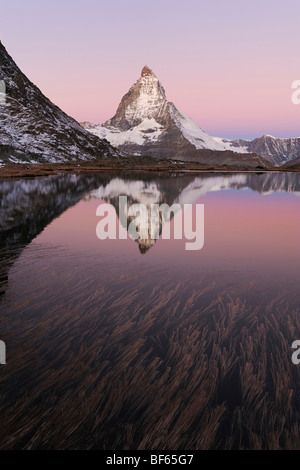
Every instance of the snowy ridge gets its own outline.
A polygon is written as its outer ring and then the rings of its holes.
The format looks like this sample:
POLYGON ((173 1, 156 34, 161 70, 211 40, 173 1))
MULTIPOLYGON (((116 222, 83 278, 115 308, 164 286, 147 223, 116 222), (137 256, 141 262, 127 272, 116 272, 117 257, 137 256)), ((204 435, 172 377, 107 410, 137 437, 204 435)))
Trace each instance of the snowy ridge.
POLYGON ((237 141, 218 137, 214 137, 215 142, 216 141, 225 147, 226 150, 229 150, 234 152, 245 153, 249 153, 249 148, 247 145, 237 144, 236 143, 237 141))
POLYGON ((164 128, 153 119, 144 119, 139 125, 135 126, 130 129, 125 131, 121 131, 117 128, 113 127, 108 128, 101 126, 90 127, 89 130, 98 137, 102 139, 107 139, 114 147, 119 147, 125 144, 132 143, 142 146, 147 142, 152 141, 156 141, 161 134, 164 128))
POLYGON ((4 82, 6 91, 5 100, 0 100, 0 166, 7 162, 22 163, 26 162, 33 163, 45 162, 50 163, 62 162, 79 159, 84 160, 119 156, 108 142, 102 141, 82 128, 78 122, 66 114, 49 100, 41 92, 21 71, 0 42, 0 81, 4 82))
POLYGON ((197 149, 225 150, 227 149, 224 144, 211 137, 198 126, 195 121, 179 110, 175 107, 173 103, 169 103, 171 116, 178 127, 181 131, 184 137, 197 149))
POLYGON ((279 166, 292 161, 295 159, 300 157, 300 137, 290 138, 277 138, 273 136, 265 134, 262 137, 251 140, 242 139, 232 140, 215 137, 215 140, 223 143, 228 150, 245 153, 254 153, 260 156, 275 166, 279 166))

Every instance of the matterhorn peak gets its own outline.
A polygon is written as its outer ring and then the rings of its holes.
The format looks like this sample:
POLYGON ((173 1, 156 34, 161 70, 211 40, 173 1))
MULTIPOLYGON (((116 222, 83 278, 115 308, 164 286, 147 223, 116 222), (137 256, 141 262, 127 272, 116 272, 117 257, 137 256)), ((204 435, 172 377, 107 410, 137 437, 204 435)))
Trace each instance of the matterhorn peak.
POLYGON ((133 154, 145 155, 174 157, 174 153, 177 158, 191 158, 191 154, 199 149, 225 150, 225 144, 219 143, 200 129, 198 125, 178 110, 166 97, 165 91, 158 78, 146 64, 142 69, 141 76, 123 97, 114 116, 99 127, 88 128, 91 132, 104 137, 115 146, 121 148, 126 152, 133 154))
POLYGON ((146 65, 145 65, 142 70, 141 73, 141 77, 151 76, 155 76, 151 69, 146 65))
MULTIPOLYGON (((224 142, 220 139, 215 139, 202 130, 197 123, 176 108, 174 104, 168 101, 163 87, 159 79, 146 64, 142 69, 140 78, 135 82, 121 100, 115 115, 100 126, 84 126, 91 132, 101 138, 105 138, 113 145, 129 155, 151 156, 161 158, 170 158, 175 160, 198 161, 209 164, 216 158, 216 165, 221 165, 222 158, 201 151, 205 150, 224 151, 230 149, 238 152, 242 147, 231 146, 230 142, 224 142)), ((228 164, 228 159, 235 162, 239 163, 239 157, 225 155, 224 164, 228 164)), ((252 165, 261 165, 259 157, 252 165)))

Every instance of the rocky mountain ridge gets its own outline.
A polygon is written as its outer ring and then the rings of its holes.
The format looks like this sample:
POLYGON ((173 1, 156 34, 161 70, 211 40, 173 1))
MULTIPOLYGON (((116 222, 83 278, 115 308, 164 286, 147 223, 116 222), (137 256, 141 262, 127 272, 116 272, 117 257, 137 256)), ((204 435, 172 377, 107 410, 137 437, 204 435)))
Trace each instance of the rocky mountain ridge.
POLYGON ((106 141, 102 140, 83 129, 77 121, 70 117, 48 99, 42 93, 20 70, 1 42, 0 43, 0 83, 2 84, 0 106, 0 165, 9 162, 28 162, 35 163, 52 162, 50 163, 78 160, 101 159, 108 157, 118 157, 118 152, 106 141))
POLYGON ((223 164, 254 168, 259 166, 264 168, 264 162, 256 155, 247 152, 247 156, 243 155, 243 159, 239 154, 246 153, 239 149, 228 148, 228 144, 210 136, 204 131, 189 117, 177 109, 175 105, 167 100, 164 88, 156 76, 146 65, 141 72, 141 76, 123 97, 114 116, 102 125, 94 125, 85 122, 81 124, 92 133, 101 138, 105 138, 121 151, 133 155, 148 156, 186 161, 198 161, 202 163, 221 166, 223 164))

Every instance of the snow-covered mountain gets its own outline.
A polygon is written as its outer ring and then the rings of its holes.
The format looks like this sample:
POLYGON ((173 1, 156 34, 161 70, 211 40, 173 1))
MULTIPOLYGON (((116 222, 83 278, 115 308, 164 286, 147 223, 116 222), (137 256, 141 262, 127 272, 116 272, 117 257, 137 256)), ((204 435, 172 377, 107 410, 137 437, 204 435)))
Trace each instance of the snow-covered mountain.
POLYGON ((123 97, 114 117, 101 125, 94 125, 88 122, 82 123, 82 126, 94 134, 102 138, 106 138, 111 144, 127 154, 142 155, 147 155, 194 161, 200 161, 206 164, 224 163, 229 164, 243 161, 244 164, 254 165, 254 154, 273 165, 280 166, 300 157, 300 138, 278 138, 268 135, 252 140, 239 139, 233 140, 217 137, 211 137, 205 132, 189 117, 177 109, 173 103, 167 101, 165 91, 157 77, 146 65, 142 70, 141 77, 123 97), (227 153, 216 159, 216 154, 204 153, 203 149, 227 153), (244 155, 242 159, 238 156, 234 156, 231 152, 244 155))
POLYGON ((117 152, 108 142, 104 141, 84 130, 77 121, 67 115, 42 94, 40 90, 32 83, 28 79, 21 71, 0 42, 0 144, 0 166, 6 162, 60 162, 81 159, 86 160, 117 156, 117 152))
POLYGON ((146 66, 142 69, 141 76, 137 81, 123 97, 116 112, 115 116, 107 121, 102 125, 95 125, 86 122, 82 124, 87 130, 101 138, 106 138, 111 144, 127 154, 170 158, 189 161, 198 161, 208 164, 228 165, 232 164, 251 167, 263 166, 261 159, 247 152, 247 157, 238 155, 244 151, 234 146, 229 149, 228 143, 210 136, 205 132, 190 118, 176 108, 174 104, 167 100, 164 88, 153 72, 146 66), (206 152, 210 150, 215 152, 206 152))
POLYGON ((214 138, 220 143, 224 144, 229 150, 238 151, 245 153, 255 153, 272 164, 278 166, 288 163, 300 157, 300 137, 292 138, 278 138, 268 135, 264 135, 251 141, 239 139, 240 140, 231 140, 219 138, 214 138))

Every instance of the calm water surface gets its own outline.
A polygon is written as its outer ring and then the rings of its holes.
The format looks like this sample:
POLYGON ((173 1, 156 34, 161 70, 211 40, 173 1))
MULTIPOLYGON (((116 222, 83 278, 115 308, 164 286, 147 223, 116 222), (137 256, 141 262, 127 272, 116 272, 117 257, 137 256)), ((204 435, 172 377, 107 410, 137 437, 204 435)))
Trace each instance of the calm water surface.
MULTIPOLYGON (((206 174, 201 176, 187 175, 117 175, 107 174, 65 174, 40 178, 0 182, 1 211, 0 222, 0 337, 7 345, 7 366, 0 366, 0 449, 161 449, 299 448, 300 368, 292 363, 292 342, 300 337, 299 301, 300 297, 300 178, 298 174, 206 174), (130 204, 176 203, 205 204, 205 240, 203 250, 185 251, 185 240, 99 240, 96 235, 96 209, 101 204, 109 202, 120 216, 119 195, 126 195, 130 204)), ((171 232, 176 218, 171 220, 171 232)))

